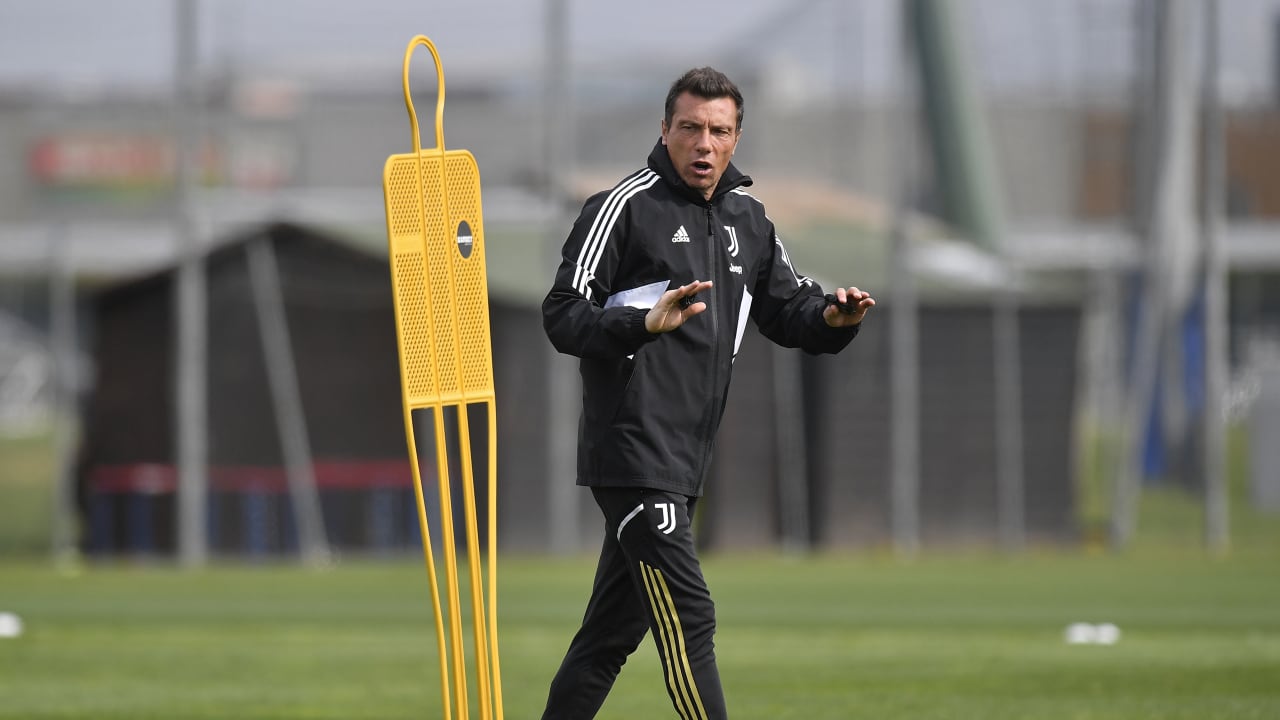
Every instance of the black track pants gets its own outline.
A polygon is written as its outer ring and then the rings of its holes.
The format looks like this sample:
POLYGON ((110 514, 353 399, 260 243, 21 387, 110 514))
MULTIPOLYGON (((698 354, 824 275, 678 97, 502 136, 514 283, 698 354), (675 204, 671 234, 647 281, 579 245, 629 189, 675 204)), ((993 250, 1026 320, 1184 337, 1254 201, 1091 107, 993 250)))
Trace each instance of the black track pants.
POLYGON ((699 565, 689 521, 697 499, 653 490, 621 488, 593 488, 593 494, 606 519, 606 532, 591 596, 581 625, 552 683, 543 720, 584 720, 593 718, 603 703, 627 657, 638 647, 646 632, 652 630, 666 681, 666 689, 681 720, 717 720, 727 717, 714 651, 715 614, 713 604, 699 565))

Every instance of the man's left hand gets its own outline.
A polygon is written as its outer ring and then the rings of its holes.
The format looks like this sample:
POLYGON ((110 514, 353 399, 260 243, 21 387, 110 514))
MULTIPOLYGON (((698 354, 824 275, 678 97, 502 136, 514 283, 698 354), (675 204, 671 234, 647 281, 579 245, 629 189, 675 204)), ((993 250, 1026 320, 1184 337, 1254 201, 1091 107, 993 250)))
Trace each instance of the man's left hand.
POLYGON ((875 305, 875 301, 870 294, 855 287, 843 288, 838 286, 833 293, 837 302, 844 305, 843 309, 838 304, 828 304, 823 311, 823 320, 831 327, 837 328, 854 326, 862 322, 868 310, 875 305))

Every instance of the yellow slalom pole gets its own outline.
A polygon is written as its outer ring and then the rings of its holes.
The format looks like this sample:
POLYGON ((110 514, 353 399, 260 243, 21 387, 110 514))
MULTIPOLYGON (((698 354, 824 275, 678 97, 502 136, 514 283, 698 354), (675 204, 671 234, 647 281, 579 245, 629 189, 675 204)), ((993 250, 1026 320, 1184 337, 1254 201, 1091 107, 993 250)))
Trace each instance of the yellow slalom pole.
POLYGON ((444 713, 444 720, 450 720, 450 690, 448 669, 449 665, 444 630, 440 595, 427 518, 411 410, 404 402, 404 417, 417 512, 427 571, 429 579, 436 631, 444 713))
POLYGON ((474 158, 467 150, 444 150, 443 133, 444 76, 438 53, 430 40, 420 34, 411 40, 404 56, 403 77, 405 99, 413 137, 413 152, 389 156, 384 169, 383 180, 406 429, 432 597, 440 659, 442 703, 446 720, 455 707, 458 720, 469 720, 469 707, 452 486, 444 419, 444 408, 457 409, 466 558, 468 562, 478 704, 481 720, 503 717, 497 634, 497 482, 497 431, 479 172, 474 158), (433 409, 445 589, 442 601, 432 551, 412 424, 412 409, 433 409), (422 148, 409 82, 409 60, 417 46, 427 47, 436 62, 438 89, 434 148, 422 148), (487 414, 488 476, 488 593, 483 576, 468 409, 483 401, 487 414))
POLYGON ((448 593, 449 638, 453 664, 454 693, 459 719, 468 718, 465 668, 463 660, 462 631, 455 534, 452 513, 451 483, 448 469, 447 448, 443 411, 440 406, 436 406, 434 416, 438 478, 438 492, 440 503, 442 546, 445 562, 446 586, 448 593))
POLYGON ((482 579, 481 575, 477 520, 469 430, 468 407, 462 404, 459 408, 459 434, 462 450, 460 454, 464 480, 463 484, 469 573, 471 594, 473 633, 475 643, 477 682, 481 718, 491 718, 488 650, 486 636, 482 579))
POLYGON ((487 403, 488 437, 488 484, 487 489, 488 511, 487 515, 488 583, 489 633, 493 691, 496 720, 504 720, 498 642, 497 607, 497 536, 496 532, 497 518, 497 446, 496 399, 492 399, 487 403))

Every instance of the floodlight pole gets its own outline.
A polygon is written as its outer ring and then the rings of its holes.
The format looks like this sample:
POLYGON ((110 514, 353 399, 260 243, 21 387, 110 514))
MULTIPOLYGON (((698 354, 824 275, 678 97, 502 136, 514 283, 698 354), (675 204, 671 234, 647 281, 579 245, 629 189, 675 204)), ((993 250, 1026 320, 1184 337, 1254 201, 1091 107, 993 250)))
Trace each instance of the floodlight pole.
POLYGON ((1226 422, 1223 405, 1228 373, 1228 314, 1227 291, 1228 275, 1222 235, 1223 192, 1224 186, 1222 115, 1218 84, 1219 52, 1219 0, 1206 0, 1203 6, 1205 55, 1202 83, 1202 158, 1205 165, 1202 186, 1202 230, 1204 274, 1205 372, 1205 393, 1201 421, 1203 451, 1205 522, 1205 543, 1211 554, 1222 555, 1229 551, 1229 501, 1226 450, 1226 422))
MULTIPOLYGON (((920 441, 918 327, 919 307, 914 279, 912 234, 909 226, 910 204, 915 192, 919 158, 915 150, 919 109, 916 76, 911 70, 915 50, 914 41, 904 22, 899 35, 900 61, 907 71, 900 73, 900 120, 893 134, 900 170, 890 232, 888 307, 889 311, 890 435, 891 466, 890 489, 890 522, 892 542, 896 554, 903 559, 912 559, 918 554, 920 543, 919 491, 920 479, 920 441)), ((905 12, 898 17, 905 22, 905 12)))
MULTIPOLYGON (((546 199, 552 209, 546 256, 553 269, 558 262, 565 231, 571 221, 565 210, 569 173, 572 167, 572 122, 568 51, 569 15, 566 0, 546 0, 544 21, 546 62, 544 68, 544 160, 546 199)), ((576 402, 581 393, 574 362, 546 342, 548 410, 547 518, 550 532, 549 547, 555 553, 564 554, 577 550, 580 543, 579 493, 574 482, 576 462, 577 416, 576 402)))
POLYGON ((192 567, 204 565, 208 558, 207 512, 208 494, 207 293, 204 263, 193 217, 193 189, 196 172, 196 155, 201 136, 196 130, 198 95, 196 91, 197 35, 197 0, 179 0, 175 5, 175 76, 174 147, 175 169, 174 230, 179 261, 174 301, 173 327, 175 367, 173 393, 173 435, 176 440, 178 558, 180 565, 192 567))

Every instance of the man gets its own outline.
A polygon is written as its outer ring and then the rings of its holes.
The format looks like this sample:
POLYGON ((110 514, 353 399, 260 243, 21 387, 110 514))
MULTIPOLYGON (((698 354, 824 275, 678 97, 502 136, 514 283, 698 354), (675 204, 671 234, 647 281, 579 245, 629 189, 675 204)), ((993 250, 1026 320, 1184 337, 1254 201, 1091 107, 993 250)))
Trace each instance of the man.
POLYGON ((836 353, 851 341, 874 299, 855 287, 837 288, 830 297, 813 281, 796 273, 762 205, 744 190, 753 182, 729 163, 741 134, 744 101, 736 85, 714 68, 690 69, 669 88, 658 142, 643 169, 587 201, 567 240, 554 283, 543 304, 544 329, 558 351, 579 357, 583 388, 577 483, 589 487, 605 518, 606 532, 594 584, 582 624, 552 682, 544 719, 592 718, 597 713, 627 657, 651 630, 661 659, 668 692, 679 716, 685 720, 727 717, 714 651, 715 610, 700 568, 690 524, 710 461, 713 441, 727 397, 732 366, 748 317, 775 343, 815 353, 836 353))

